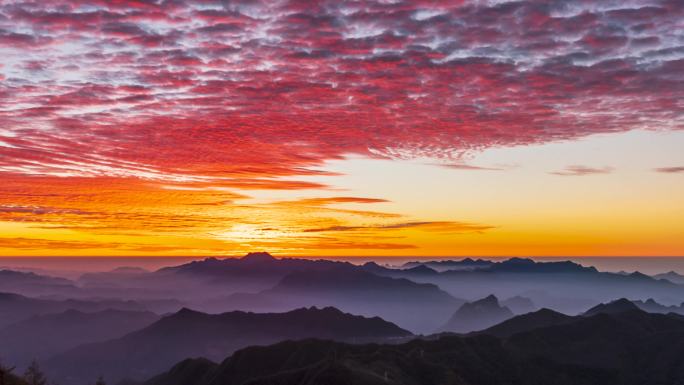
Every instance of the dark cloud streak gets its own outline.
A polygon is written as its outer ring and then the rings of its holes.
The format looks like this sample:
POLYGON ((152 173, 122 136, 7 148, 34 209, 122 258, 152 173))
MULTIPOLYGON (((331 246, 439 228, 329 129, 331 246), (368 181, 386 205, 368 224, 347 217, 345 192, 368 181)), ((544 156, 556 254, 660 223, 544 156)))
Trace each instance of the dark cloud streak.
POLYGON ((600 174, 608 174, 612 172, 614 168, 608 167, 599 167, 601 168, 578 165, 571 165, 560 171, 549 172, 549 174, 561 176, 580 176, 600 174))

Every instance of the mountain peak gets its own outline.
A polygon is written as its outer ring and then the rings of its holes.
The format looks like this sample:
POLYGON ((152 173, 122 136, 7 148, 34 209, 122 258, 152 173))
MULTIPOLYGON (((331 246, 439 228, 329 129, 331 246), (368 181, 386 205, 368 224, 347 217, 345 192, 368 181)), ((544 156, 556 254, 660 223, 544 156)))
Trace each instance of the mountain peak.
POLYGON ((514 314, 506 307, 500 305, 497 296, 490 295, 479 300, 463 304, 452 316, 446 324, 442 327, 442 331, 460 332, 461 333, 485 329, 501 322, 514 316, 514 314))
POLYGON ((473 305, 480 305, 495 306, 499 306, 499 301, 498 299, 495 295, 491 294, 486 297, 476 301, 472 302, 473 305))
POLYGON ((530 258, 513 257, 503 262, 507 262, 511 264, 531 265, 535 264, 535 261, 530 258))
POLYGON ((199 314, 203 315, 204 313, 184 307, 183 307, 171 316, 180 317, 186 317, 193 316, 199 314))
POLYGON ((638 271, 636 271, 628 275, 633 278, 649 280, 653 279, 653 278, 649 276, 638 271))
POLYGON ((684 275, 683 275, 671 270, 670 272, 653 275, 654 280, 655 279, 662 280, 664 279, 672 283, 679 284, 684 284, 684 275))
POLYGON ((287 314, 294 314, 298 313, 305 314, 309 313, 312 314, 317 314, 340 315, 348 315, 335 307, 331 306, 320 307, 314 306, 304 307, 292 310, 287 314))
POLYGON ((250 252, 241 258, 242 261, 257 262, 274 261, 277 259, 270 254, 271 253, 265 252, 250 252))
POLYGON ((536 311, 517 316, 504 321, 487 329, 482 331, 483 334, 489 334, 501 337, 508 337, 517 333, 568 322, 574 318, 547 308, 543 308, 536 311))
POLYGON ((426 274, 432 274, 437 273, 437 271, 423 264, 407 269, 405 269, 405 271, 413 273, 426 274))
POLYGON ((640 310, 638 306, 629 300, 625 298, 620 298, 620 299, 607 303, 603 303, 595 306, 588 310, 583 314, 586 316, 590 316, 603 313, 608 314, 613 314, 636 310, 640 310))

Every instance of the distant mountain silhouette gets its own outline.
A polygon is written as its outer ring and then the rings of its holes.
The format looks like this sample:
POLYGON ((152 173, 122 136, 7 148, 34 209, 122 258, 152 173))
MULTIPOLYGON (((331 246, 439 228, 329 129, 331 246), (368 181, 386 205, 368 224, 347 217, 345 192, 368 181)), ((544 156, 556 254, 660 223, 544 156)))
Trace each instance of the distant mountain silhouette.
POLYGON ((30 272, 23 272, 5 269, 0 271, 0 292, 9 292, 32 296, 45 295, 53 295, 59 293, 75 293, 79 289, 68 279, 37 274, 30 272))
POLYGON ((144 306, 134 301, 112 300, 52 300, 32 298, 17 294, 11 293, 0 293, 0 328, 4 327, 13 323, 38 315, 63 312, 70 309, 88 312, 93 312, 112 309, 135 311, 142 311, 146 310, 144 306))
MULTIPOLYGON (((634 311, 615 314, 600 314, 589 317, 576 317, 562 323, 516 333, 506 338, 483 335, 463 337, 453 336, 432 340, 417 340, 397 345, 354 345, 318 340, 291 341, 265 347, 252 347, 241 350, 218 365, 201 360, 185 360, 170 370, 147 381, 144 385, 221 385, 225 384, 264 385, 268 384, 289 385, 302 384, 355 385, 406 384, 437 385, 443 384, 466 385, 513 384, 520 385, 552 384, 557 385, 634 385, 679 384, 684 380, 684 368, 681 364, 681 353, 684 348, 684 321, 675 317, 634 311)), ((543 311, 541 315, 556 318, 554 314, 543 311)))
MULTIPOLYGON (((108 272, 85 274, 78 280, 80 297, 123 298, 134 298, 139 301, 157 301, 146 305, 155 312, 173 312, 184 306, 207 312, 224 312, 223 299, 233 293, 253 293, 265 290, 274 286, 284 277, 290 273, 304 271, 314 272, 343 267, 343 268, 360 269, 350 263, 337 261, 287 258, 276 258, 265 252, 247 253, 243 258, 209 258, 164 268, 151 272, 146 272, 139 269, 117 269, 108 272), (173 299, 176 303, 169 303, 168 299, 173 299), (158 302, 162 300, 167 303, 158 302)), ((289 310, 293 308, 279 309, 275 308, 264 309, 270 311, 289 310)))
POLYGON ((414 274, 437 274, 437 271, 425 265, 421 265, 411 268, 405 269, 406 272, 414 274))
POLYGON ((271 262, 276 260, 277 259, 267 252, 250 252, 241 258, 242 262, 258 263, 271 262))
POLYGON ((353 267, 351 263, 326 260, 318 260, 287 258, 278 259, 265 252, 249 253, 241 258, 229 258, 223 259, 209 258, 177 266, 164 268, 143 277, 147 286, 151 285, 159 289, 166 289, 174 286, 180 289, 178 294, 183 299, 195 296, 206 298, 208 293, 216 292, 219 287, 221 292, 255 292, 267 289, 275 285, 284 277, 290 273, 304 271, 322 271, 337 267, 353 267))
POLYGON ((379 318, 366 318, 345 313, 333 308, 303 308, 284 313, 264 313, 232 312, 215 315, 184 309, 172 315, 165 317, 145 328, 117 339, 81 346, 59 355, 46 362, 46 368, 59 383, 82 384, 100 375, 112 381, 128 377, 141 379, 152 375, 187 357, 204 357, 215 360, 223 358, 236 350, 247 346, 268 344, 290 339, 299 339, 315 337, 344 341, 370 341, 409 336, 409 332, 379 318))
POLYGON ((513 295, 523 296, 533 301, 536 308, 544 307, 570 314, 577 314, 590 306, 620 297, 641 298, 646 295, 657 300, 670 302, 674 299, 684 298, 684 285, 678 285, 666 280, 653 278, 638 272, 625 275, 599 271, 592 267, 586 267, 571 261, 546 261, 540 262, 524 258, 512 258, 507 260, 494 262, 477 268, 442 270, 434 274, 412 273, 410 269, 386 269, 375 274, 398 278, 404 278, 423 283, 433 283, 454 296, 475 298, 493 294, 501 298, 513 295))
POLYGON ((325 270, 337 266, 354 266, 348 263, 326 260, 318 260, 287 258, 278 259, 265 252, 247 253, 243 258, 228 258, 224 259, 208 258, 201 261, 195 261, 182 265, 160 269, 157 274, 169 273, 189 275, 199 275, 209 277, 218 277, 235 276, 239 274, 246 275, 252 278, 265 277, 270 277, 278 280, 292 272, 306 270, 325 270))
POLYGON ((625 298, 622 298, 617 300, 607 303, 597 305, 588 310, 583 314, 586 316, 590 316, 603 313, 607 314, 611 314, 624 312, 631 311, 641 311, 637 305, 625 298))
MULTIPOLYGON (((477 298, 492 294, 504 299, 510 296, 523 296, 534 302, 534 308, 528 308, 520 301, 517 308, 514 303, 506 304, 515 313, 523 313, 543 306, 569 314, 576 314, 598 303, 620 297, 635 298, 652 298, 665 304, 684 297, 684 285, 677 285, 665 280, 660 280, 638 273, 624 275, 602 272, 570 261, 542 262, 521 258, 492 261, 467 259, 459 261, 427 261, 407 263, 400 270, 372 262, 357 266, 347 262, 286 258, 276 258, 265 252, 247 254, 244 258, 209 258, 163 269, 148 273, 137 271, 117 271, 80 280, 90 297, 129 298, 156 300, 174 298, 183 304, 148 307, 155 312, 177 311, 182 305, 206 312, 223 312, 227 310, 286 311, 298 306, 317 305, 340 305, 335 303, 306 300, 285 302, 280 298, 262 295, 290 274, 333 274, 325 271, 361 271, 383 277, 408 279, 417 283, 433 283, 454 297, 477 298)), ((429 329, 421 326, 417 329, 409 324, 401 325, 424 333, 429 329)), ((369 315, 357 306, 346 310, 369 315)), ((79 292, 82 299, 87 294, 79 292)), ((442 315, 434 314, 433 319, 442 315)))
POLYGON ((452 316, 445 325, 440 328, 439 331, 446 332, 466 333, 471 331, 482 330, 499 323, 514 316, 514 314, 506 307, 500 305, 498 300, 495 296, 491 295, 487 297, 476 301, 463 304, 452 316))
POLYGON ((684 302, 678 306, 667 306, 659 303, 652 298, 645 301, 639 300, 635 300, 631 301, 638 307, 642 310, 653 313, 660 313, 664 314, 671 313, 684 314, 684 302))
POLYGON ((381 276, 350 266, 339 266, 332 269, 313 271, 308 270, 291 273, 284 277, 276 286, 256 294, 238 294, 230 296, 221 304, 224 308, 245 309, 256 311, 274 308, 279 311, 304 306, 333 306, 352 313, 370 316, 379 316, 414 332, 431 332, 441 324, 440 320, 445 319, 451 314, 450 310, 461 305, 464 301, 453 297, 431 284, 419 284, 407 279, 400 279, 381 276))
POLYGON ((653 275, 653 278, 658 279, 664 279, 676 284, 684 284, 684 275, 679 274, 673 271, 670 271, 670 272, 653 275))
POLYGON ((475 260, 471 258, 466 258, 461 260, 424 261, 416 261, 408 262, 402 265, 402 269, 408 269, 420 266, 426 266, 438 271, 455 270, 465 270, 488 267, 494 263, 494 262, 488 260, 480 259, 475 260))
POLYGON ((537 307, 532 300, 526 297, 518 296, 514 296, 502 301, 500 305, 508 307, 514 314, 523 314, 531 312, 537 310, 537 307))
POLYGON ((598 271, 593 267, 585 267, 579 264, 570 261, 548 262, 537 262, 528 258, 512 258, 501 262, 497 262, 481 270, 492 272, 506 272, 529 273, 595 273, 598 271))
POLYGON ((372 262, 367 262, 363 264, 360 268, 365 271, 372 273, 383 273, 393 271, 393 269, 383 266, 379 265, 378 263, 374 262, 370 261, 372 262))
POLYGON ((158 320, 159 316, 151 312, 125 311, 109 309, 91 313, 86 313, 76 310, 68 310, 64 312, 55 314, 39 315, 18 322, 0 329, 0 343, 2 354, 2 359, 15 365, 22 366, 29 364, 32 359, 42 360, 59 353, 83 344, 115 338, 142 328, 158 320))
POLYGON ((509 337, 515 334, 543 327, 552 326, 570 322, 576 318, 545 308, 537 311, 513 317, 489 328, 474 333, 493 335, 499 337, 509 337))

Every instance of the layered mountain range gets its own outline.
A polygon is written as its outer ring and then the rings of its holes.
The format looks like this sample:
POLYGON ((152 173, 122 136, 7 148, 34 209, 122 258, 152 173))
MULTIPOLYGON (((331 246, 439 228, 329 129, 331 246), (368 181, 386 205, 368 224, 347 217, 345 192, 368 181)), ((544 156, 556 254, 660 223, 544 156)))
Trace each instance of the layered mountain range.
MULTIPOLYGON (((529 259, 418 261, 395 267, 371 262, 362 265, 328 260, 276 258, 267 253, 251 253, 240 259, 206 259, 152 271, 128 267, 101 272, 90 272, 75 280, 8 270, 1 271, 0 294, 0 365, 16 366, 19 374, 35 358, 52 381, 72 385, 90 385, 101 375, 114 385, 122 381, 156 384, 186 384, 190 375, 196 384, 233 383, 375 383, 421 383, 489 384, 511 375, 510 383, 533 384, 519 375, 522 370, 540 371, 539 381, 548 381, 555 370, 566 384, 623 383, 623 376, 632 375, 630 366, 645 360, 644 369, 654 365, 635 345, 625 345, 631 361, 611 362, 618 347, 609 344, 606 350, 577 334, 581 328, 610 328, 609 321, 631 341, 642 341, 648 349, 666 349, 660 355, 680 348, 661 338, 684 319, 684 286, 677 283, 676 273, 652 276, 639 273, 611 273, 569 262, 537 262, 529 259), (566 354, 557 357, 550 348, 557 340, 566 354), (435 368, 434 376, 420 382, 426 368, 435 368), (252 354, 263 359, 271 363, 252 362, 252 354), (416 353, 427 358, 413 365, 416 353), (302 349, 297 355, 287 355, 289 349, 302 349), (625 325, 637 321, 642 329, 625 325), (490 367, 498 359, 502 365, 490 367), (573 334, 577 341, 565 338, 573 334)), ((662 363, 675 378, 674 359, 668 355, 662 363)))
POLYGON ((189 383, 197 385, 244 384, 353 384, 357 385, 394 384, 435 384, 474 385, 497 384, 555 384, 566 385, 677 384, 684 380, 684 368, 681 364, 681 353, 684 348, 684 320, 677 316, 649 313, 639 310, 569 317, 545 309, 516 318, 472 336, 450 336, 433 339, 416 339, 406 343, 391 345, 353 345, 321 340, 290 341, 266 347, 253 347, 241 350, 219 363, 197 358, 181 361, 169 370, 146 381, 144 385, 175 385, 189 383))
POLYGON ((214 360, 221 359, 239 349, 255 345, 266 345, 286 340, 304 339, 313 337, 338 341, 359 342, 379 341, 409 337, 411 333, 393 324, 377 317, 369 318, 344 313, 334 308, 302 308, 283 313, 256 313, 237 311, 219 314, 208 314, 184 308, 174 314, 164 317, 148 326, 115 339, 83 345, 57 355, 46 361, 46 367, 55 379, 64 383, 80 384, 101 375, 107 378, 121 380, 126 378, 143 379, 164 370, 174 363, 188 357, 203 357, 214 360))

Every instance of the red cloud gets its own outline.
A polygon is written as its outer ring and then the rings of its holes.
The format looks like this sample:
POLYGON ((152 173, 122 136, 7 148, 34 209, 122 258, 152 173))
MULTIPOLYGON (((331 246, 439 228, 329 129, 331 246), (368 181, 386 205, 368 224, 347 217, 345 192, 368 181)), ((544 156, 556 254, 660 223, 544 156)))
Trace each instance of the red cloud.
POLYGON ((396 158, 427 156, 451 158, 460 153, 495 146, 530 144, 647 127, 683 128, 679 102, 684 98, 684 52, 679 45, 684 7, 680 2, 656 1, 640 9, 628 6, 605 9, 599 1, 566 6, 548 1, 504 3, 399 1, 340 4, 334 1, 304 2, 191 2, 52 0, 0 5, 0 42, 9 61, 0 73, 0 171, 32 175, 128 176, 206 179, 239 188, 309 188, 321 185, 281 179, 314 174, 326 161, 352 154, 396 158))

